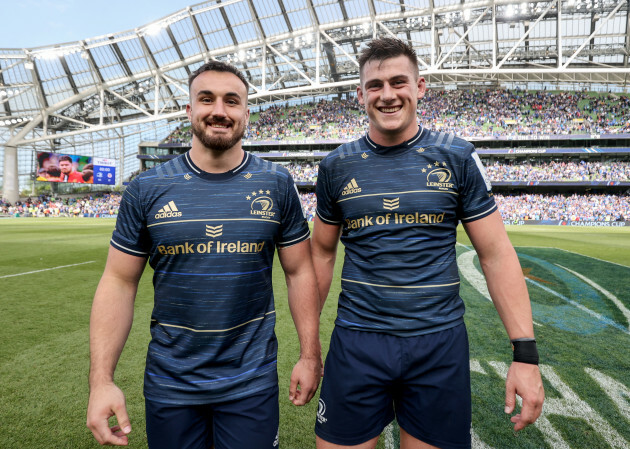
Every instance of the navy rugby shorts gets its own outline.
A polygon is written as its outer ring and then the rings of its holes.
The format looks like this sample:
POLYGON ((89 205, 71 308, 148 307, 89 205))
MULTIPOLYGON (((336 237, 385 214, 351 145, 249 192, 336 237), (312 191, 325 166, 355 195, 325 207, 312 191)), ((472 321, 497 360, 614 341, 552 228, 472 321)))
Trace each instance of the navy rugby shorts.
POLYGON ((469 448, 471 444, 471 398, 468 337, 464 323, 449 329, 413 337, 401 337, 380 333, 351 330, 335 326, 325 364, 315 429, 317 435, 324 440, 338 445, 358 445, 380 435, 385 427, 395 418, 402 429, 417 439, 441 448, 469 448))
POLYGON ((146 427, 149 449, 210 449, 214 443, 214 449, 249 449, 253 448, 270 449, 278 449, 279 410, 278 393, 278 385, 243 398, 219 403, 181 406, 145 400, 146 414, 146 427))

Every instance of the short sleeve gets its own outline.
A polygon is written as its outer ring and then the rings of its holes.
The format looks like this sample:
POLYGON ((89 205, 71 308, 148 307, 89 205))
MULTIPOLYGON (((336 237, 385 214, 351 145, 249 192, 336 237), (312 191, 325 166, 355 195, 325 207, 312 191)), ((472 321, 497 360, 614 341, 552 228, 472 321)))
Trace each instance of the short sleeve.
POLYGON ((146 218, 141 204, 140 181, 136 177, 127 187, 122 197, 116 224, 111 241, 111 245, 120 250, 128 254, 141 257, 145 257, 149 255, 151 247, 150 240, 146 225, 146 218))
POLYGON ((491 188, 491 184, 487 177, 482 163, 473 147, 464 163, 464 170, 463 183, 460 187, 460 205, 459 218, 463 223, 474 221, 485 217, 494 212, 497 208, 496 203, 491 188))
POLYGON ((288 247, 310 238, 310 232, 304 211, 299 196, 297 188, 291 176, 287 173, 287 181, 284 188, 284 206, 282 212, 281 234, 277 244, 278 248, 288 247))
POLYGON ((339 209, 335 204, 335 200, 333 194, 333 189, 331 183, 331 179, 328 166, 325 159, 320 164, 316 186, 317 208, 317 214, 323 222, 334 225, 342 223, 342 218, 340 215, 339 209))

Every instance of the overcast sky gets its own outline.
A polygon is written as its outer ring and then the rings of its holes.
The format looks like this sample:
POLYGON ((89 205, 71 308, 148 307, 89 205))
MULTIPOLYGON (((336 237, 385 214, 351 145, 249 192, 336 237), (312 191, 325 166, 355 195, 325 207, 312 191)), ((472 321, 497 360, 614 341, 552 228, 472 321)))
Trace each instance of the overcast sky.
POLYGON ((199 3, 203 0, 48 0, 0 0, 0 9, 2 13, 2 23, 0 27, 0 48, 31 48, 76 41, 92 37, 133 29, 154 21, 191 5, 199 3))

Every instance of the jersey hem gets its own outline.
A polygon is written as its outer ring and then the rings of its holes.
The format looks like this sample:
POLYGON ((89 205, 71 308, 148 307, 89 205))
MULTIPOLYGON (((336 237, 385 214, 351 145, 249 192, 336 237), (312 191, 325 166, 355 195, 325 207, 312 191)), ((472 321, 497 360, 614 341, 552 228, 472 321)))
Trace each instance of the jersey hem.
MULTIPOLYGON (((228 394, 199 399, 198 400, 176 399, 169 400, 162 397, 157 397, 153 395, 143 392, 145 399, 154 402, 172 405, 180 405, 184 406, 191 405, 202 405, 230 401, 239 399, 277 386, 277 381, 265 382, 258 387, 247 391, 235 394, 228 394)), ((199 392, 194 392, 195 397, 199 396, 199 392)))
POLYGON ((374 328, 361 327, 359 324, 346 322, 337 317, 335 321, 335 325, 346 329, 363 332, 380 333, 400 337, 413 337, 432 333, 439 332, 453 328, 465 322, 463 316, 452 321, 425 329, 401 330, 392 329, 374 328))

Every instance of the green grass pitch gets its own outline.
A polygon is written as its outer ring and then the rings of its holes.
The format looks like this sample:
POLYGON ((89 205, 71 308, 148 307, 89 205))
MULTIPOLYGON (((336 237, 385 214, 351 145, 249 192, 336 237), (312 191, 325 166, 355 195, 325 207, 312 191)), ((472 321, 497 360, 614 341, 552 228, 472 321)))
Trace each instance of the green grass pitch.
MULTIPOLYGON (((458 258, 462 275, 461 294, 467 306, 466 321, 470 337, 473 402, 473 448, 630 448, 630 244, 630 229, 619 228, 507 227, 528 281, 547 397, 542 419, 538 423, 515 436, 503 411, 503 375, 510 361, 509 342, 492 304, 484 295, 478 281, 479 266, 464 232, 459 232, 458 258)), ((0 448, 91 448, 99 446, 84 425, 88 393, 88 324, 92 297, 103 269, 114 221, 109 219, 8 219, 0 221, 0 448)), ((281 412, 280 444, 283 449, 313 449, 317 397, 306 407, 296 408, 288 400, 289 375, 298 355, 297 337, 286 302, 286 288, 282 272, 276 262, 274 277, 276 296, 281 412)), ((133 428, 129 443, 131 448, 145 448, 142 380, 152 302, 151 269, 147 268, 139 289, 134 325, 118 366, 116 380, 126 394, 133 428)), ((341 251, 330 295, 322 316, 321 339, 326 352, 336 312, 342 256, 341 251)), ((397 445, 382 437, 378 448, 389 449, 397 445)))

